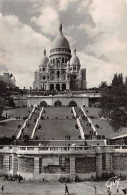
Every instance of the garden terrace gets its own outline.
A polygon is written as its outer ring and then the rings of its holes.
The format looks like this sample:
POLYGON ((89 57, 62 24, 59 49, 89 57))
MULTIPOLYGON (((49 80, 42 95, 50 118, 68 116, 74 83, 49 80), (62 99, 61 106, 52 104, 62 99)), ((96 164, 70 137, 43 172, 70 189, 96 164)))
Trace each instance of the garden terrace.
POLYGON ((32 108, 22 107, 24 108, 19 108, 7 110, 8 111, 4 110, 3 113, 3 115, 6 116, 6 112, 7 112, 7 116, 11 118, 11 117, 14 118, 18 117, 19 119, 19 116, 21 120, 22 119, 25 117, 28 117, 30 113, 32 110, 32 108))
POLYGON ((19 131, 21 126, 23 125, 24 121, 25 120, 10 120, 8 121, 4 121, 0 122, 0 137, 4 137, 5 136, 11 138, 13 134, 14 135, 16 136, 17 135, 19 131))
POLYGON ((80 133, 80 131, 79 130, 75 128, 76 122, 76 120, 72 119, 44 119, 39 121, 39 126, 40 124, 41 128, 36 130, 34 138, 36 138, 36 135, 39 139, 48 140, 65 140, 65 135, 66 137, 70 135, 70 139, 79 139, 80 133))
POLYGON ((66 117, 70 119, 72 119, 73 115, 72 111, 71 113, 71 108, 67 107, 69 108, 65 107, 47 107, 49 108, 44 108, 44 110, 42 114, 44 118, 48 118, 47 117, 50 119, 54 119, 58 117, 60 119, 65 119, 66 117))
POLYGON ((103 135, 107 138, 111 138, 119 135, 126 134, 127 134, 127 129, 124 128, 119 130, 120 131, 117 131, 113 130, 113 129, 109 123, 109 121, 105 119, 99 118, 100 109, 98 108, 84 108, 85 111, 88 117, 90 117, 96 129, 98 134, 103 135), (91 118, 91 116, 94 116, 94 118, 91 118), (86 111, 87 109, 87 113, 86 111))

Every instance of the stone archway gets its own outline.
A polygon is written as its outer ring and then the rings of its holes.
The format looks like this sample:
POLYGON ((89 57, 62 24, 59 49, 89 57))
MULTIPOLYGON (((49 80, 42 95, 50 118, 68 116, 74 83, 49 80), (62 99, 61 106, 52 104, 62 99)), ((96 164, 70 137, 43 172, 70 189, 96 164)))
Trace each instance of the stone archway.
POLYGON ((50 91, 54 90, 54 84, 50 84, 50 91))
POLYGON ((60 91, 60 84, 58 82, 56 85, 56 90, 59 91, 60 91))
POLYGON ((42 101, 41 103, 40 101, 40 107, 47 107, 47 102, 46 101, 42 101))
POLYGON ((77 107, 77 103, 73 100, 69 102, 69 107, 77 107))
POLYGON ((64 82, 62 85, 62 91, 66 90, 66 84, 64 82))
POLYGON ((58 100, 54 102, 54 106, 57 107, 61 107, 62 106, 62 102, 58 100))

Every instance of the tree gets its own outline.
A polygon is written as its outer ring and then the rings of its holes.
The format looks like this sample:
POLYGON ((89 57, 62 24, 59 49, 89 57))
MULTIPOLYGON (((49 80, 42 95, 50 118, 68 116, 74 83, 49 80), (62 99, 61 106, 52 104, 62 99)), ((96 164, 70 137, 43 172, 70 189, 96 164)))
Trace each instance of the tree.
POLYGON ((102 114, 108 119, 110 119, 110 123, 115 130, 120 129, 118 128, 124 127, 127 125, 125 121, 127 120, 126 107, 127 109, 127 92, 125 84, 123 80, 123 75, 121 74, 115 74, 112 80, 112 83, 110 87, 105 88, 105 89, 102 94, 102 96, 100 99, 100 105, 102 109, 102 114))
POLYGON ((100 85, 99 84, 99 88, 107 88, 108 87, 107 82, 108 81, 102 81, 100 85))
POLYGON ((2 118, 3 109, 4 107, 3 102, 3 98, 0 97, 0 121, 2 118))

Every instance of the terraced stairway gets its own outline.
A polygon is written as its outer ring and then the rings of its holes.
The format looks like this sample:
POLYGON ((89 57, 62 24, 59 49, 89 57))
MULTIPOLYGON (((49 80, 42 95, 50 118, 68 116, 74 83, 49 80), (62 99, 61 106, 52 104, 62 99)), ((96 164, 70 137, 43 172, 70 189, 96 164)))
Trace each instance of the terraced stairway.
POLYGON ((75 139, 80 139, 80 133, 79 129, 76 129, 75 124, 76 126, 76 121, 73 117, 73 113, 71 112, 71 108, 57 107, 59 108, 53 107, 49 107, 51 108, 45 108, 42 115, 42 118, 39 122, 40 128, 36 130, 34 137, 34 138, 38 138, 37 137, 41 140, 58 140, 75 139))

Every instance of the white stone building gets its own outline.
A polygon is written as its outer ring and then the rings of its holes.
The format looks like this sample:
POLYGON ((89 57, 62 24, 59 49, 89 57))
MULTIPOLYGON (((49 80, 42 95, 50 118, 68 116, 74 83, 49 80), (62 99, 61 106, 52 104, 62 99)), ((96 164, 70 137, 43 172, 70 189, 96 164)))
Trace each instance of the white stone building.
POLYGON ((59 91, 72 90, 76 91, 81 89, 82 90, 86 89, 86 69, 81 69, 81 66, 80 61, 77 55, 76 54, 76 49, 75 49, 73 54, 71 57, 71 51, 70 46, 68 41, 65 37, 62 32, 62 24, 60 24, 59 29, 59 33, 53 42, 52 47, 50 51, 50 54, 49 59, 46 55, 46 51, 44 48, 44 55, 37 71, 35 71, 34 76, 33 89, 46 90, 55 90, 59 91))

